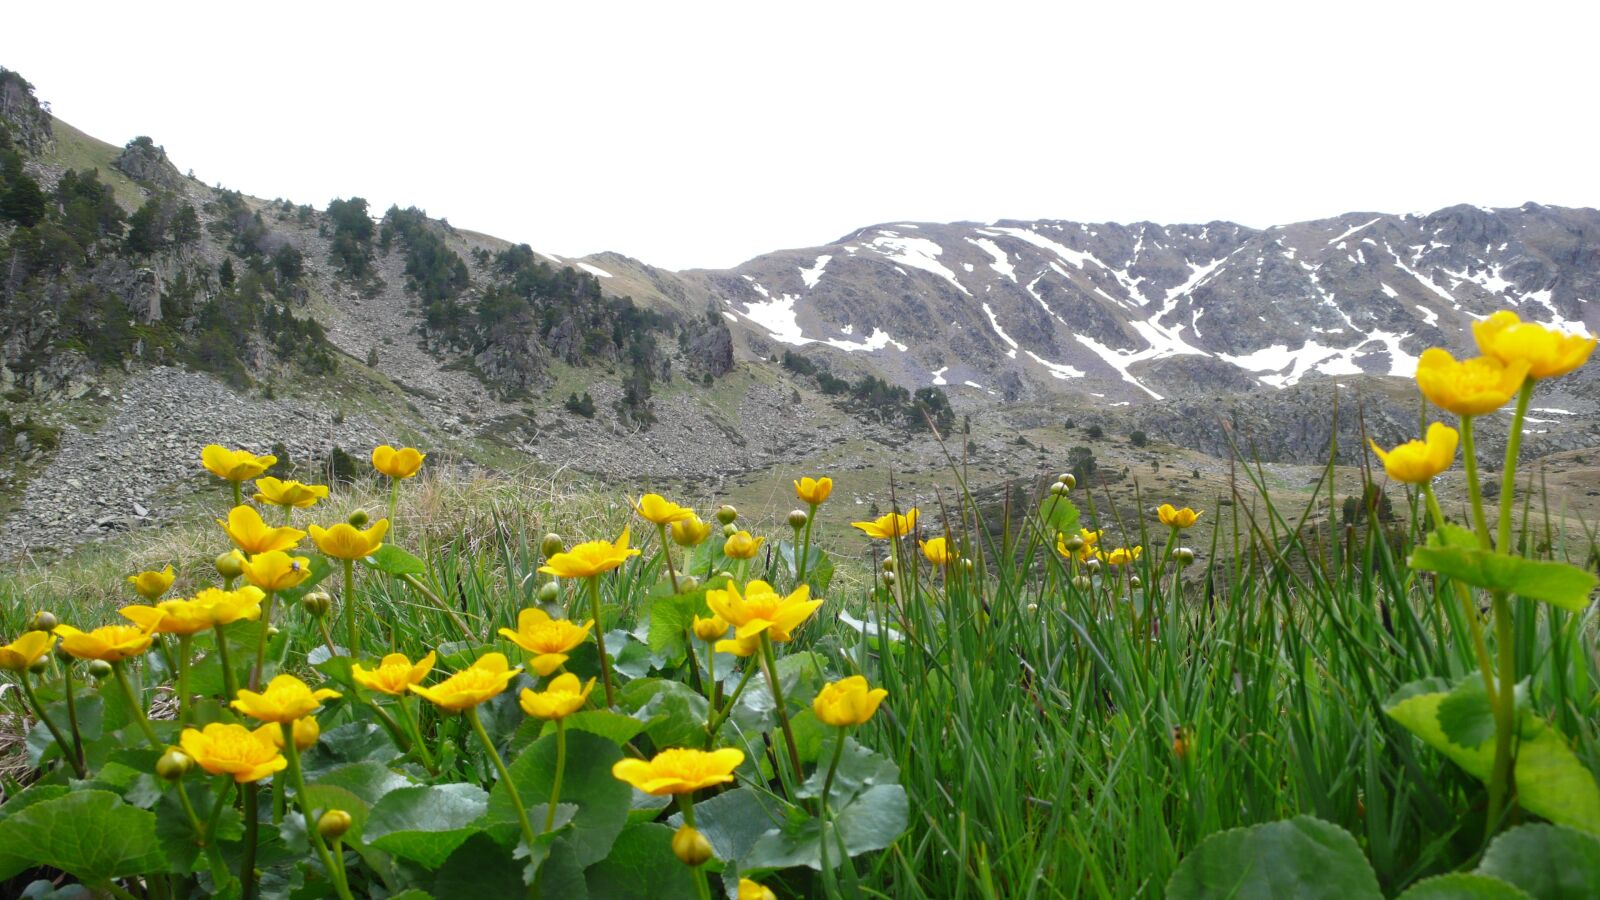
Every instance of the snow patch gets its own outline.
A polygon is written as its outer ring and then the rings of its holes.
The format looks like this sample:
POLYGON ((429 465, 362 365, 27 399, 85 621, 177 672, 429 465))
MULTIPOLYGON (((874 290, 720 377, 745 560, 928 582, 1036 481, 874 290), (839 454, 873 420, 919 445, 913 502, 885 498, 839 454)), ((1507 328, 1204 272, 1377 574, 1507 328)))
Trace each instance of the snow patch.
MULTIPOLYGON (((991 268, 1014 283, 1017 282, 1015 267, 1011 264, 1005 251, 992 241, 986 238, 967 238, 966 240, 983 250, 992 258, 991 268)), ((973 268, 968 265, 968 272, 973 268)))
POLYGON ((600 278, 610 278, 614 277, 612 274, 596 266, 583 262, 576 262, 576 265, 588 272, 600 278))
POLYGON ((1360 225, 1353 227, 1329 240, 1327 245, 1332 245, 1343 240, 1368 227, 1380 221, 1382 217, 1380 216, 1360 225))
POLYGON ((1017 342, 1006 333, 1001 327, 997 317, 988 303, 983 301, 982 308, 988 318, 993 330, 1010 348, 1007 352, 1007 356, 1012 359, 1016 359, 1019 346, 1017 342))
POLYGON ((825 254, 818 256, 812 268, 799 267, 799 271, 807 289, 813 288, 819 283, 825 268, 833 256, 825 254))
POLYGON ((906 237, 887 231, 882 231, 871 242, 873 249, 891 260, 937 275, 950 283, 964 294, 971 296, 970 292, 958 281, 954 272, 938 261, 937 257, 942 254, 943 248, 933 241, 926 238, 906 237))
POLYGON ((950 366, 946 366, 932 372, 932 384, 936 386, 943 386, 949 384, 945 378, 944 375, 948 370, 950 366))

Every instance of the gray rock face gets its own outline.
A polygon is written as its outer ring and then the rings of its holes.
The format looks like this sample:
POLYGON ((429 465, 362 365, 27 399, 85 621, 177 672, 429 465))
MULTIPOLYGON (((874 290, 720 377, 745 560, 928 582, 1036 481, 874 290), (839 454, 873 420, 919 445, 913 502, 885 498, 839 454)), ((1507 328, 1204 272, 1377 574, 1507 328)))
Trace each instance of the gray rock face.
POLYGON ((149 137, 137 137, 129 142, 114 162, 115 166, 135 181, 164 191, 177 191, 183 183, 183 178, 169 160, 164 148, 154 144, 149 137))
POLYGON ((16 73, 0 68, 0 117, 15 141, 33 152, 39 152, 52 138, 51 115, 34 96, 30 85, 16 73))

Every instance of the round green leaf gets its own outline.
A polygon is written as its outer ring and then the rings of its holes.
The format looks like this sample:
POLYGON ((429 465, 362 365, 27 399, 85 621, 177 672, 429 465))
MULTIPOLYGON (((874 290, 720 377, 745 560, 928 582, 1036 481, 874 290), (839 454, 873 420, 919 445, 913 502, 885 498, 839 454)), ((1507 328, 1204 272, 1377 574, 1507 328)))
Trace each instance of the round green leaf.
POLYGON ((488 794, 473 784, 454 783, 436 786, 403 788, 388 793, 373 807, 365 825, 364 838, 370 845, 395 855, 418 862, 431 869, 439 867, 464 841, 477 831, 474 824, 487 810, 488 794))
MULTIPOLYGON (((568 836, 582 866, 587 866, 607 857, 613 843, 626 824, 633 788, 611 775, 612 765, 623 757, 620 748, 609 740, 586 732, 574 731, 567 734, 566 768, 561 787, 560 802, 575 804, 578 809, 572 820, 572 830, 568 836)), ((509 765, 511 776, 524 803, 530 807, 548 802, 552 790, 556 755, 556 736, 547 735, 534 742, 509 765)), ((490 793, 487 818, 490 822, 516 822, 516 817, 506 785, 498 782, 490 793)))
POLYGON ((1341 828, 1310 816, 1299 816, 1292 819, 1217 833, 1204 840, 1182 861, 1166 887, 1168 900, 1226 897, 1241 900, 1382 900, 1375 874, 1353 837, 1341 828))
POLYGON ((1477 870, 1479 874, 1493 876, 1516 886, 1538 900, 1588 900, 1600 896, 1600 839, 1572 828, 1543 824, 1519 826, 1502 834, 1491 843, 1477 870))
POLYGON ((1454 873, 1425 880, 1414 885, 1396 900, 1532 900, 1527 893, 1497 878, 1476 874, 1454 873))
POLYGON ((586 876, 589 897, 615 900, 693 900, 697 895, 689 869, 677 860, 670 847, 674 829, 659 824, 647 823, 630 826, 618 836, 610 853, 605 859, 589 867, 586 876))

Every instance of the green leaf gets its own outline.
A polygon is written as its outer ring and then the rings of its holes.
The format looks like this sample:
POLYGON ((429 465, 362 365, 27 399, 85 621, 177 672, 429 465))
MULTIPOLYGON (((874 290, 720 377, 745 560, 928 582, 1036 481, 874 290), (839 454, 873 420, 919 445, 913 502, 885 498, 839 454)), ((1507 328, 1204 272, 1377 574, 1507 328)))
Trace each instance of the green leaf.
POLYGON ((1491 843, 1477 870, 1478 874, 1492 876, 1512 884, 1538 900, 1584 900, 1600 896, 1600 838, 1558 825, 1530 824, 1507 830, 1491 843))
POLYGON ((75 792, 33 804, 0 822, 0 877, 9 877, 30 866, 45 866, 67 872, 87 884, 100 885, 120 876, 166 872, 168 865, 156 833, 156 815, 125 804, 113 793, 92 790, 75 792))
POLYGON ((487 810, 488 794, 474 784, 455 783, 436 786, 403 788, 386 794, 372 809, 365 826, 364 841, 378 849, 417 862, 431 870, 440 867, 457 848, 478 830, 474 824, 487 810))
POLYGON ((1054 537, 1058 534, 1073 534, 1079 526, 1079 512, 1075 505, 1064 496, 1051 494, 1042 499, 1040 505, 1040 514, 1046 534, 1050 537, 1052 550, 1054 546, 1054 537))
MULTIPOLYGON (((196 869, 195 864, 204 852, 197 842, 203 835, 195 831, 176 791, 171 789, 155 807, 156 833, 172 870, 180 874, 192 874, 196 869)), ((218 823, 217 836, 221 841, 237 841, 244 835, 243 816, 232 805, 225 807, 218 823)), ((188 785, 191 802, 200 810, 211 810, 214 797, 210 785, 199 776, 191 776, 188 785)))
POLYGON ((488 835, 480 832, 472 835, 457 848, 437 871, 433 880, 431 891, 436 900, 484 900, 526 896, 527 890, 522 878, 523 865, 488 835))
POLYGON ((317 744, 302 756, 302 765, 306 778, 314 780, 323 773, 340 766, 365 762, 387 765, 403 755, 385 730, 370 722, 359 721, 344 724, 323 732, 317 744))
MULTIPOLYGON (((1600 833, 1600 787, 1586 766, 1575 756, 1563 735, 1543 720, 1527 712, 1520 717, 1521 730, 1514 772, 1520 806, 1557 824, 1568 825, 1593 833, 1600 833)), ((1444 692, 1410 694, 1397 702, 1392 696, 1384 711, 1430 746, 1447 756, 1464 770, 1485 782, 1489 780, 1494 757, 1493 737, 1474 747, 1462 747, 1449 739, 1440 720, 1440 707, 1451 694, 1444 692)))
POLYGON ((705 602, 706 588, 701 587, 684 594, 672 594, 670 583, 663 583, 667 590, 663 595, 655 597, 650 604, 648 632, 648 646, 654 654, 675 661, 683 657, 686 647, 686 631, 692 624, 694 615, 709 616, 710 611, 705 602))
POLYGON ((1236 900, 1277 900, 1284 897, 1299 900, 1381 900, 1382 895, 1373 871, 1354 838, 1342 828, 1309 816, 1298 816, 1291 819, 1216 833, 1202 841, 1180 864, 1167 884, 1167 900, 1226 897, 1236 900))
MULTIPOLYGON (((623 757, 620 748, 609 740, 586 732, 576 731, 567 734, 566 770, 561 785, 560 801, 578 806, 568 838, 584 867, 605 858, 617 836, 625 826, 633 789, 611 775, 611 767, 623 757)), ((556 752, 556 736, 548 735, 533 743, 510 764, 509 768, 520 797, 529 806, 548 802, 552 791, 556 752)), ((497 783, 491 791, 486 819, 491 822, 516 822, 516 815, 505 783, 497 783)))
POLYGON ((335 570, 329 560, 320 554, 313 554, 310 558, 310 576, 294 588, 278 592, 277 597, 278 609, 282 610, 291 608, 299 603, 302 598, 313 590, 335 570))
POLYGON ((427 567, 424 561, 408 552, 391 544, 383 544, 377 551, 365 559, 365 563, 372 568, 395 577, 406 575, 421 575, 427 573, 427 567))
POLYGON ((1418 883, 1399 896, 1398 900, 1532 900, 1529 894, 1497 878, 1477 874, 1455 873, 1428 879, 1418 883))
POLYGON ((671 849, 672 829, 660 824, 648 823, 628 827, 617 838, 610 854, 603 860, 589 867, 585 874, 590 897, 620 900, 693 900, 697 896, 690 870, 676 859, 671 849))
MULTIPOLYGON (((645 723, 631 717, 606 710, 586 710, 569 716, 563 721, 568 732, 579 731, 597 735, 619 745, 627 743, 644 730, 645 723)), ((543 721, 540 735, 553 734, 557 727, 554 721, 543 721)))
MULTIPOLYGON (((714 796, 694 804, 696 826, 712 846, 718 859, 728 863, 742 858, 765 833, 781 825, 784 819, 780 803, 749 788, 740 787, 714 796)), ((670 817, 670 825, 675 828, 682 824, 682 813, 670 817)))
POLYGON ((1469 528, 1449 524, 1445 524, 1428 534, 1426 544, 1430 547, 1451 547, 1467 549, 1481 549, 1481 544, 1476 534, 1469 528))
POLYGON ((1438 712, 1440 726, 1443 732, 1452 743, 1465 748, 1474 748, 1493 738, 1496 727, 1493 710, 1483 680, 1479 677, 1471 677, 1463 680, 1441 701, 1438 712))
MULTIPOLYGON (((879 784, 898 784, 900 773, 898 767, 886 757, 860 745, 853 740, 847 739, 830 791, 829 803, 831 808, 840 808, 864 790, 879 784)), ((833 752, 833 741, 829 740, 818 757, 821 763, 798 791, 798 796, 808 798, 820 797, 827 774, 828 762, 833 752)))
POLYGON ((634 692, 626 692, 625 704, 634 708, 633 717, 645 724, 645 732, 658 747, 686 746, 700 746, 704 738, 709 709, 708 700, 687 685, 679 682, 653 679, 647 687, 634 692))
POLYGON ((822 870, 823 842, 827 841, 827 856, 830 869, 840 865, 845 855, 850 857, 889 847, 907 828, 909 805, 905 791, 899 784, 871 786, 838 812, 832 822, 824 823, 821 819, 809 817, 789 822, 763 835, 738 863, 741 870, 778 869, 802 865, 818 870, 822 870))
POLYGON ((1589 601, 1589 595, 1600 581, 1594 574, 1584 569, 1562 562, 1530 560, 1480 549, 1452 546, 1436 547, 1415 547, 1408 561, 1411 568, 1451 577, 1484 589, 1505 591, 1530 599, 1543 601, 1573 612, 1583 612, 1589 601))

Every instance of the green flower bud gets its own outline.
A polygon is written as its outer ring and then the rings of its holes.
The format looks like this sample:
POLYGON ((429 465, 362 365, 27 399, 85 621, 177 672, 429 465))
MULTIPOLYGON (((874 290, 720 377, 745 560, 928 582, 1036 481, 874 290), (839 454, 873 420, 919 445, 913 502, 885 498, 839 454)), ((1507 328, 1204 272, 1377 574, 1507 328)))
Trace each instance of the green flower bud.
POLYGON ((1062 544, 1065 549, 1072 553, 1078 553, 1086 544, 1080 535, 1074 534, 1064 539, 1062 544))
POLYGON ((41 674, 47 671, 50 666, 49 656, 41 655, 28 666, 28 670, 33 674, 41 674))
POLYGON ((725 537, 731 537, 739 532, 740 529, 734 524, 732 522, 723 525, 723 533, 725 537))
POLYGON ((717 521, 725 526, 733 523, 738 517, 738 513, 734 506, 724 504, 718 508, 715 514, 717 521))
POLYGON ((1087 591, 1091 589, 1093 584, 1092 579, 1085 575, 1077 575, 1072 578, 1072 583, 1075 588, 1080 591, 1087 591))
POLYGON ((564 541, 559 534, 552 532, 543 536, 541 543, 541 553, 547 559, 565 551, 564 541))
POLYGON ((338 840, 349 830, 353 822, 351 815, 346 811, 339 809, 330 809, 322 814, 317 823, 318 834, 327 840, 338 840))
POLYGON ((193 759, 176 747, 169 747, 158 760, 155 767, 156 774, 164 780, 175 781, 180 779, 189 772, 193 765, 193 759))
POLYGON ((1191 548, 1185 547, 1179 547, 1174 552, 1174 559, 1181 565, 1187 565, 1193 563, 1196 557, 1195 551, 1191 548))
POLYGON ((896 578, 895 573, 891 570, 885 570, 882 574, 882 578, 885 585, 891 587, 895 584, 896 578))
POLYGON ((807 523, 809 517, 805 510, 795 509, 788 514, 787 520, 790 527, 796 530, 803 528, 807 523))
POLYGON ((691 593, 699 588, 700 584, 699 579, 691 575, 678 575, 678 594, 685 594, 691 593))
POLYGON ((1063 484, 1068 490, 1075 489, 1077 482, 1075 476, 1070 473, 1063 473, 1058 478, 1058 483, 1063 484))
POLYGON ((1134 575, 1129 577, 1129 584, 1131 588, 1136 589, 1142 587, 1142 579, 1138 576, 1134 575))
POLYGON ((325 591, 317 590, 306 593, 301 600, 302 607, 314 617, 319 618, 324 616, 330 611, 332 604, 332 596, 325 591))
POLYGON ((47 611, 38 611, 25 628, 30 631, 53 631, 60 622, 55 615, 47 611))
POLYGON ((1049 489, 1050 494, 1054 496, 1063 496, 1068 492, 1069 488, 1064 484, 1060 482, 1056 482, 1051 485, 1049 489))
POLYGON ((896 564, 895 558, 891 556, 882 560, 880 567, 886 572, 894 572, 896 564))
POLYGON ((687 866, 698 867, 712 858, 715 853, 708 840, 696 829, 686 824, 678 829, 671 842, 672 849, 677 858, 687 866))
POLYGON ((111 675, 114 670, 110 663, 103 660, 91 660, 88 664, 88 672, 95 680, 102 680, 111 675))
POLYGON ((356 510, 350 514, 347 520, 352 527, 358 528, 364 528, 370 520, 369 514, 363 510, 356 510))
POLYGON ((538 601, 543 604, 552 604, 557 602, 560 597, 560 587, 558 583, 554 581, 549 581, 541 585, 538 590, 537 595, 538 601))
POLYGON ((216 557, 214 565, 219 575, 225 579, 234 579, 240 577, 243 573, 243 567, 244 559, 238 551, 230 551, 216 557))

